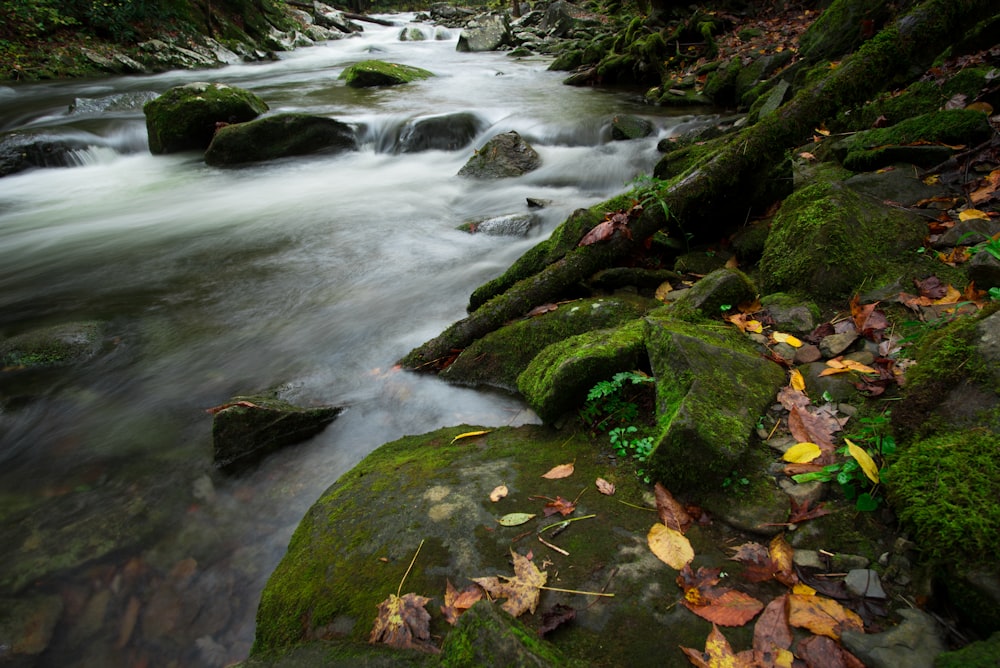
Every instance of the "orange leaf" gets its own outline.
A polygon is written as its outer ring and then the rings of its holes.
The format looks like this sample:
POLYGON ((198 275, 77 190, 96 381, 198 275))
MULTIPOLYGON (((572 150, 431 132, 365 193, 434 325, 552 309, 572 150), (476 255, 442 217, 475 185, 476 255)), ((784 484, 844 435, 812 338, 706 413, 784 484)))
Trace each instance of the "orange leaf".
POLYGON ((599 492, 605 495, 614 495, 616 489, 614 484, 602 478, 597 478, 595 483, 599 492))
POLYGON ((686 599, 681 599, 681 604, 697 615, 716 624, 724 626, 743 626, 759 613, 765 607, 762 602, 740 591, 732 589, 725 589, 705 605, 696 605, 691 603, 686 599))
POLYGON ((444 604, 440 608, 442 613, 449 624, 454 625, 456 624, 460 615, 478 601, 481 600, 484 593, 483 589, 477 585, 471 585, 460 592, 454 588, 449 578, 446 582, 446 590, 444 598, 444 604))
POLYGON ((798 582, 798 578, 794 570, 793 556, 794 551, 784 538, 784 534, 779 534, 772 539, 769 548, 769 554, 773 563, 775 564, 775 579, 787 586, 792 586, 798 582))
POLYGON ((569 463, 565 464, 557 465, 541 476, 542 477, 548 479, 560 479, 568 477, 572 475, 575 469, 574 463, 569 463))
POLYGON ((707 638, 704 652, 685 647, 680 647, 693 665, 699 668, 751 668, 754 664, 751 652, 734 653, 729 643, 714 624, 712 630, 707 638))
POLYGON ((547 573, 539 570, 529 558, 511 550, 514 567, 514 576, 471 578, 493 598, 505 598, 506 600, 502 607, 510 615, 516 617, 526 612, 534 613, 540 596, 540 589, 547 582, 547 573))
POLYGON ((822 635, 838 640, 843 630, 855 630, 863 632, 863 624, 861 618, 854 612, 841 606, 837 601, 821 596, 805 596, 798 594, 790 594, 789 599, 789 623, 793 626, 807 629, 818 635, 822 635))

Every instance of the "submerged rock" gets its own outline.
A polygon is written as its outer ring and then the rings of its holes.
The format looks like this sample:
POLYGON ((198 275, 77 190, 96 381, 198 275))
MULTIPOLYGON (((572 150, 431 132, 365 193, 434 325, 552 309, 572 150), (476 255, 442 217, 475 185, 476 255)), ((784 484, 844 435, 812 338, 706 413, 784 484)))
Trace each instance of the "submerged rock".
POLYGON ((96 321, 86 321, 74 323, 66 323, 32 331, 4 340, 0 340, 0 367, 15 367, 36 368, 61 367, 88 361, 98 354, 103 346, 104 324, 96 321))
POLYGON ((32 133, 15 132, 3 135, 0 139, 0 177, 6 176, 33 168, 66 167, 78 164, 73 154, 88 147, 87 143, 79 140, 32 133))
POLYGON ((41 654, 47 649, 64 607, 62 597, 54 595, 41 595, 18 599, 0 599, 0 663, 13 666, 33 665, 34 658, 41 654))
POLYGON ((197 82, 173 88, 144 105, 150 150, 154 154, 162 154, 188 150, 205 150, 211 142, 219 123, 240 123, 253 120, 268 110, 267 104, 252 92, 222 84, 197 82))
POLYGON ((357 143, 353 129, 345 123, 324 117, 289 113, 265 117, 257 120, 222 127, 216 133, 205 154, 205 162, 211 165, 229 165, 270 160, 283 157, 321 153, 330 153, 356 149, 357 143))
POLYGON ((494 137, 478 150, 458 172, 459 176, 482 178, 498 178, 519 176, 536 169, 541 165, 540 155, 515 131, 510 131, 494 137))
POLYGON ((233 471, 257 461, 266 455, 286 446, 301 442, 319 433, 341 413, 341 408, 328 406, 313 408, 303 408, 273 397, 256 395, 252 396, 237 396, 215 413, 213 425, 214 464, 225 470, 233 471))
POLYGON ((399 85, 435 76, 432 72, 417 67, 377 60, 367 60, 348 67, 341 74, 339 78, 344 80, 348 86, 356 88, 399 85))

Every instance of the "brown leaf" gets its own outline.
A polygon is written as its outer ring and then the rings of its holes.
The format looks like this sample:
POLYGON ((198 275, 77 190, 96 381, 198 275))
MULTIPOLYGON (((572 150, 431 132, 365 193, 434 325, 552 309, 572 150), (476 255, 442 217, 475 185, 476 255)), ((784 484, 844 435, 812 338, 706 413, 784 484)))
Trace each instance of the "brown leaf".
POLYGON ((795 389, 790 385, 783 386, 777 395, 777 399, 785 409, 791 411, 793 407, 806 408, 811 402, 810 398, 802 391, 795 389))
POLYGON ((227 403, 210 408, 205 411, 208 413, 214 415, 229 408, 236 407, 259 408, 264 408, 246 400, 241 400, 239 401, 227 403))
POLYGON ((575 469, 574 463, 567 463, 565 464, 557 465, 541 476, 542 477, 548 479, 559 479, 568 477, 572 475, 575 469))
POLYGON ((542 305, 537 306, 529 311, 526 315, 526 317, 535 317, 550 312, 554 311, 558 309, 558 305, 553 303, 547 303, 542 305))
POLYGON ((784 538, 784 534, 777 534, 771 541, 769 548, 769 554, 775 566, 775 579, 785 585, 790 587, 798 582, 798 578, 795 572, 793 559, 794 551, 784 538))
POLYGON ((557 513, 566 516, 574 512, 576 507, 574 503, 565 499, 558 495, 556 499, 545 504, 543 512, 546 517, 548 517, 557 513))
POLYGON ((529 558, 511 550, 514 566, 514 577, 505 576, 495 577, 472 578, 474 582, 482 586, 492 598, 506 598, 502 608, 511 615, 516 617, 526 612, 534 613, 540 596, 540 588, 547 582, 547 573, 539 570, 529 558))
POLYGON ((792 632, 788 621, 787 602, 787 595, 783 595, 769 602, 755 624, 753 640, 753 650, 763 653, 773 653, 777 649, 789 649, 793 639, 792 632))
POLYGON ((697 572, 693 571, 689 565, 685 565, 681 570, 675 580, 677 584, 684 593, 685 599, 694 605, 706 605, 710 599, 718 595, 718 591, 715 587, 720 581, 721 568, 699 567, 697 572))
POLYGON ((446 580, 446 590, 444 598, 444 605, 440 606, 441 611, 448 623, 453 625, 457 623, 458 618, 463 612, 482 599, 483 593, 483 589, 477 585, 471 585, 460 591, 456 590, 453 586, 450 580, 446 580))
POLYGON ((763 609, 764 604, 758 600, 740 591, 732 589, 724 589, 713 598, 705 605, 696 605, 689 602, 686 598, 681 600, 681 604, 697 615, 716 624, 724 626, 741 626, 747 623, 763 609))
POLYGON ((541 624, 538 630, 539 637, 543 637, 550 632, 563 625, 575 619, 576 615, 576 609, 564 604, 560 603, 554 606, 543 614, 541 624))
POLYGON ((807 500, 800 505, 796 501, 793 497, 790 497, 791 510, 788 522, 792 524, 796 524, 825 515, 830 514, 829 510, 825 509, 822 502, 815 507, 810 509, 811 501, 807 500))
POLYGON ((822 465, 832 463, 835 448, 833 444, 832 433, 825 422, 817 418, 804 409, 794 405, 788 416, 788 427, 793 436, 800 442, 813 442, 821 448, 823 455, 812 463, 822 465))
POLYGON ((799 642, 796 647, 796 655, 804 661, 808 668, 865 668, 864 664, 856 657, 845 649, 838 643, 828 637, 820 636, 812 636, 799 642))
POLYGON ((657 508, 661 522, 666 526, 675 530, 683 534, 689 528, 693 521, 684 508, 661 483, 657 482, 654 487, 657 508))
POLYGON ((942 283, 938 277, 932 275, 922 280, 914 279, 914 283, 922 296, 932 300, 942 299, 947 293, 947 287, 942 283))
POLYGON ((770 580, 774 577, 775 567, 767 548, 759 543, 747 542, 737 548, 736 552, 731 559, 740 563, 744 566, 743 577, 750 582, 758 582, 770 580))
POLYGON ((430 633, 429 629, 430 615, 424 606, 432 599, 411 592, 400 597, 392 594, 378 605, 378 614, 369 639, 369 643, 381 642, 397 648, 406 648, 435 653, 439 651, 430 641, 430 633))
POLYGON ((845 608, 832 599, 819 596, 809 596, 792 593, 789 597, 789 623, 793 626, 807 629, 818 635, 823 635, 838 640, 843 630, 855 630, 863 632, 863 624, 861 618, 854 612, 845 608))
POLYGON ((602 478, 597 478, 595 483, 599 492, 605 495, 614 495, 616 489, 614 484, 602 478))
POLYGON ((742 652, 735 654, 727 640, 714 624, 712 630, 707 638, 704 652, 685 647, 680 647, 693 665, 699 668, 751 668, 754 664, 752 652, 742 652))
POLYGON ((883 312, 875 310, 879 302, 864 305, 860 305, 859 296, 855 294, 850 303, 852 318, 856 331, 866 338, 876 341, 881 340, 882 332, 890 325, 883 312))

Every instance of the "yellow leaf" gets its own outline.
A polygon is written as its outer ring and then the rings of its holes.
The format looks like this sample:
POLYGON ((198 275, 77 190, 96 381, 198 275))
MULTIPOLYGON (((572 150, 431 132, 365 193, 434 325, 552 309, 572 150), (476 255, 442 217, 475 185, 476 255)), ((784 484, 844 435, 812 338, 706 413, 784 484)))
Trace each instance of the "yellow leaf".
POLYGON ((938 305, 956 304, 961 300, 962 294, 955 288, 949 284, 947 288, 946 295, 940 299, 934 300, 933 304, 938 305))
POLYGON ((993 107, 989 103, 982 101, 974 102, 970 104, 965 107, 967 110, 980 111, 988 115, 988 116, 993 114, 993 107))
POLYGON ((843 630, 854 630, 863 632, 863 622, 857 613, 845 608, 836 601, 822 596, 804 596, 796 594, 790 594, 788 599, 789 621, 791 626, 807 629, 818 635, 824 635, 838 641, 843 630))
POLYGON ((794 654, 790 651, 788 649, 778 648, 774 660, 774 665, 777 668, 793 668, 794 654))
POLYGON ((830 135, 830 131, 826 129, 822 124, 819 128, 814 129, 814 132, 824 136, 828 136, 830 135))
POLYGON ((487 434, 491 430, 482 430, 478 431, 475 431, 463 433, 456 436, 452 439, 451 443, 455 443, 458 440, 487 434))
POLYGON ((780 332, 776 332, 772 334, 773 340, 779 343, 785 343, 793 347, 797 348, 803 345, 802 341, 793 336, 792 335, 780 332))
POLYGON ((759 321, 755 320, 751 320, 746 323, 746 330, 755 333, 763 333, 763 326, 759 321))
POLYGON ((962 221, 977 219, 989 220, 989 216, 981 210, 975 209, 966 209, 959 213, 959 219, 962 221))
POLYGON ((879 483, 879 475, 878 468, 871 456, 863 449, 856 445, 848 439, 844 438, 850 454, 858 463, 868 478, 875 483, 879 483))
POLYGON ((845 367, 840 357, 831 359, 826 362, 827 366, 834 368, 841 369, 845 367))
POLYGON ((799 391, 805 391, 806 384, 804 378, 799 370, 793 369, 790 376, 790 384, 793 389, 799 391))
POLYGON ((815 589, 803 583, 798 583, 792 588, 792 593, 805 596, 813 596, 817 593, 815 589))
POLYGON ((819 457, 822 453, 821 449, 817 444, 810 442, 801 442, 791 447, 783 454, 782 459, 791 463, 807 463, 819 457))
POLYGON ((809 152, 807 152, 803 151, 798 154, 803 159, 811 161, 816 159, 815 155, 809 152))
POLYGON ((575 468, 573 463, 569 463, 565 464, 557 465, 541 476, 542 477, 548 479, 559 479, 568 477, 573 474, 575 468))
POLYGON ((923 179, 923 183, 927 185, 934 185, 940 182, 940 175, 935 174, 927 177, 923 179))
POLYGON ((851 370, 843 366, 838 367, 834 367, 828 368, 819 373, 819 377, 828 376, 847 372, 851 370))
POLYGON ((661 523, 655 523, 649 531, 647 537, 648 545, 655 556, 672 568, 679 571, 692 561, 694 557, 694 552, 689 540, 681 533, 661 523))
POLYGON ((673 291, 673 286, 668 282, 666 281, 659 285, 655 292, 655 298, 660 301, 666 301, 666 295, 673 291))
POLYGON ((878 374, 877 370, 855 361, 846 359, 842 362, 845 369, 863 373, 878 374))

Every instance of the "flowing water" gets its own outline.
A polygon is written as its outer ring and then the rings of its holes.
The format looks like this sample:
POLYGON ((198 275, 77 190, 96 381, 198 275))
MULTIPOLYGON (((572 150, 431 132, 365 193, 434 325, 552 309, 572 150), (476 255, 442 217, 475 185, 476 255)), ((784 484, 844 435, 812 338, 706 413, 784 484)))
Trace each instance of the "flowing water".
POLYGON ((565 87, 544 58, 511 59, 501 53, 465 54, 455 51, 457 31, 447 40, 398 41, 399 27, 366 26, 363 35, 289 53, 272 63, 234 65, 219 70, 0 87, 0 131, 27 130, 85 142, 71 168, 38 169, 0 179, 0 336, 9 337, 53 325, 97 321, 105 335, 100 353, 85 363, 45 373, 0 370, 0 604, 25 623, 24 638, 0 639, 0 662, 34 642, 38 666, 221 666, 248 655, 259 593, 304 511, 334 480, 382 442, 452 424, 507 425, 538 420, 515 398, 448 386, 434 378, 393 370, 394 361, 462 316, 471 290, 499 273, 575 209, 606 199, 656 162, 656 143, 686 120, 643 105, 636 94, 565 87), (354 126, 363 145, 354 153, 283 160, 236 169, 208 168, 197 154, 149 155, 140 103, 173 86, 203 79, 244 87, 260 95, 275 112, 298 111, 331 116, 354 126), (278 387, 294 403, 347 405, 343 415, 316 438, 273 455, 250 472, 226 477, 211 466, 211 408, 241 394, 278 387), (540 152, 544 166, 521 178, 479 182, 455 176, 474 149, 401 153, 394 150, 402 127, 413 119, 459 111, 474 112, 486 128, 474 145, 499 132, 516 130, 540 152), (337 78, 346 65, 372 57, 424 67, 438 76, 400 88, 350 90, 337 78), (528 237, 472 235, 455 229, 469 219, 526 212, 526 197, 548 200, 528 237), (656 123, 654 137, 630 142, 610 142, 610 118, 620 112, 644 115, 656 123), (51 641, 43 636, 56 619, 51 641))

